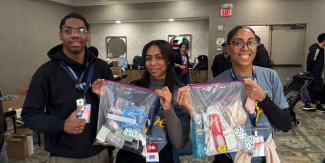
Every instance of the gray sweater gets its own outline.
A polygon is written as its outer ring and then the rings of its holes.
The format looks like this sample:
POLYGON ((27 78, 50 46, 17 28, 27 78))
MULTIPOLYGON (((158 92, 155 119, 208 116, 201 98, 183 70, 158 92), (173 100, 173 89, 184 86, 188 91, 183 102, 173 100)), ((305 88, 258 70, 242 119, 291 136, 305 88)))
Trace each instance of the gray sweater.
MULTIPOLYGON (((168 137, 172 145, 176 147, 174 148, 180 149, 184 148, 188 142, 189 140, 189 133, 190 127, 188 126, 182 126, 182 125, 173 108, 171 106, 171 108, 165 111, 162 111, 163 115, 164 116, 167 128, 168 137)), ((149 88, 152 89, 161 89, 164 87, 165 79, 156 79, 150 78, 150 83, 149 88)), ((176 94, 173 94, 173 99, 171 100, 175 100, 175 98, 176 94)))

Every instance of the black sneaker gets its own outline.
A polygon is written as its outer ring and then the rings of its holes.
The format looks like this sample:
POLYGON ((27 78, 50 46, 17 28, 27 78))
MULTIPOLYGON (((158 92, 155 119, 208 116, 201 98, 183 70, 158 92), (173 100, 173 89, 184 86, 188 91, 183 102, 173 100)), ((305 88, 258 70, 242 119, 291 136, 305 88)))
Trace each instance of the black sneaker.
POLYGON ((320 112, 325 112, 325 109, 321 106, 323 105, 317 105, 316 108, 317 111, 320 112))
POLYGON ((308 104, 310 103, 305 104, 305 105, 302 109, 305 111, 315 112, 316 110, 316 108, 313 108, 313 107, 308 104))

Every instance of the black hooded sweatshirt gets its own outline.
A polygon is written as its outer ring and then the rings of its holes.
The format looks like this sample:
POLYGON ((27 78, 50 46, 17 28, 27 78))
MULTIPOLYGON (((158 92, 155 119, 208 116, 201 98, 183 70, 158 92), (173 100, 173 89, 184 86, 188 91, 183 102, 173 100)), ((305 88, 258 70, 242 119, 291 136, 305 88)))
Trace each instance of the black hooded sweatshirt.
POLYGON ((316 43, 309 47, 309 52, 307 58, 307 71, 312 73, 312 74, 316 79, 318 83, 323 83, 323 82, 322 78, 321 78, 324 67, 324 48, 322 48, 316 43))
POLYGON ((96 136, 99 105, 99 99, 97 95, 93 93, 91 87, 87 90, 89 94, 86 94, 86 103, 91 105, 91 110, 90 123, 87 123, 82 133, 77 135, 74 135, 64 132, 64 124, 66 119, 77 109, 76 102, 77 99, 83 98, 83 92, 75 87, 76 83, 70 77, 67 73, 56 61, 60 60, 73 69, 80 78, 83 71, 85 70, 84 76, 82 82, 86 82, 91 63, 95 62, 95 65, 91 83, 98 79, 102 79, 113 80, 113 76, 109 65, 104 61, 95 57, 93 53, 89 52, 87 48, 85 54, 85 62, 81 64, 67 57, 63 51, 63 45, 61 44, 51 49, 48 53, 48 55, 51 60, 41 66, 35 73, 32 79, 22 111, 22 118, 28 128, 37 131, 43 132, 45 140, 45 150, 51 153, 52 156, 71 158, 87 158, 98 154, 103 151, 106 147, 98 145, 92 145, 96 136), (89 66, 84 70, 88 61, 89 66), (46 107, 46 112, 43 111, 46 107))

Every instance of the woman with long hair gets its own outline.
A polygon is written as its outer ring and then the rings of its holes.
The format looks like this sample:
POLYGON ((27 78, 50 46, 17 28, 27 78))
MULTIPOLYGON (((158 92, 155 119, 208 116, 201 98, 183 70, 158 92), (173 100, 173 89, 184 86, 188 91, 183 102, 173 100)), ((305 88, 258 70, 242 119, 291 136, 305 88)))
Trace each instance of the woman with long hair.
MULTIPOLYGON (((173 146, 180 150, 185 147, 189 140, 189 133, 190 123, 188 115, 183 108, 176 103, 175 98, 177 93, 177 89, 181 86, 178 82, 173 69, 175 59, 174 52, 170 44, 163 40, 156 40, 150 42, 144 46, 142 53, 142 63, 144 63, 145 71, 141 79, 133 82, 132 84, 143 87, 157 90, 154 93, 160 97, 160 102, 161 106, 156 117, 153 117, 154 122, 151 131, 151 135, 148 136, 149 132, 145 131, 152 143, 158 143, 159 159, 159 163, 173 163, 173 152, 172 150, 173 146)), ((146 159, 139 155, 125 150, 120 149, 117 155, 116 162, 121 163, 131 162, 136 163, 145 163, 146 159)), ((95 93, 100 94, 99 89, 101 82, 94 83, 96 86, 95 93)), ((155 108, 152 108, 148 114, 152 114, 155 108)))
MULTIPOLYGON (((252 63, 256 55, 257 43, 255 37, 255 33, 250 27, 240 26, 233 29, 228 33, 227 42, 228 42, 227 49, 228 53, 231 57, 232 61, 232 68, 222 73, 212 80, 211 82, 221 82, 239 80, 244 80, 245 90, 245 94, 252 100, 256 101, 259 110, 259 114, 252 114, 258 121, 250 119, 253 135, 262 135, 265 142, 265 146, 266 156, 252 157, 251 154, 240 151, 231 153, 216 155, 214 163, 229 163, 233 162, 238 163, 250 163, 248 162, 259 163, 265 162, 268 163, 280 163, 280 160, 276 152, 274 141, 272 137, 273 125, 277 128, 285 132, 289 131, 291 127, 290 115, 288 109, 288 104, 285 98, 280 80, 277 73, 274 70, 257 66, 253 66, 252 63)), ((191 116, 193 108, 189 100, 188 87, 179 88, 176 100, 191 116)))
POLYGON ((190 84, 190 77, 188 68, 189 68, 190 63, 188 54, 186 53, 187 49, 185 44, 183 43, 181 43, 178 48, 178 52, 176 53, 175 54, 175 59, 174 70, 178 80, 182 85, 183 81, 185 86, 189 84, 190 84))

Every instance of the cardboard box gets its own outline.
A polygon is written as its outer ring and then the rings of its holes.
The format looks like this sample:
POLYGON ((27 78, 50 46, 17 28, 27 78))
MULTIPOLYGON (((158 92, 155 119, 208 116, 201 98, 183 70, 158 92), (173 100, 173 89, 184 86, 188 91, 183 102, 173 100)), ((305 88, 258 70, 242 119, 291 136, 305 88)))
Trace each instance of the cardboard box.
POLYGON ((8 101, 3 101, 5 102, 0 101, 4 113, 9 111, 7 110, 10 108, 12 108, 12 110, 16 110, 22 108, 26 97, 21 97, 23 98, 20 98, 8 101))
MULTIPOLYGON (((33 144, 38 145, 39 145, 38 136, 37 132, 34 132, 33 137, 33 144)), ((40 143, 43 144, 44 144, 44 134, 40 132, 40 143)))
POLYGON ((118 67, 118 61, 113 61, 113 67, 118 67))
POLYGON ((22 127, 21 128, 17 128, 16 130, 16 134, 19 135, 25 135, 29 136, 33 135, 34 131, 29 129, 30 128, 22 127))
POLYGON ((122 67, 111 67, 111 68, 113 75, 124 75, 125 74, 125 70, 123 70, 124 68, 122 70, 122 67))
POLYGON ((7 141, 8 145, 8 157, 11 159, 25 159, 29 157, 28 148, 27 140, 27 136, 25 135, 17 135, 13 134, 15 135, 9 137, 5 139, 7 141))
POLYGON ((32 136, 34 132, 35 131, 28 129, 30 128, 23 127, 19 127, 21 128, 17 128, 16 131, 17 135, 26 135, 27 137, 28 154, 30 156, 34 153, 33 140, 33 136, 32 136))
POLYGON ((28 87, 25 87, 21 86, 17 88, 17 95, 19 95, 26 96, 27 94, 28 87))

